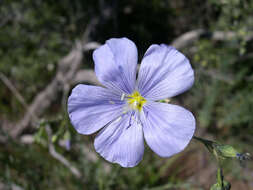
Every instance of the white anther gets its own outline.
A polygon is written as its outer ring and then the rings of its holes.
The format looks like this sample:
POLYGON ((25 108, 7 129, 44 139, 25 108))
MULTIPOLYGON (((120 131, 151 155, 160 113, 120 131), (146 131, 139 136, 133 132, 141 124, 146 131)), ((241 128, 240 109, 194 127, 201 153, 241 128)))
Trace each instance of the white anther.
POLYGON ((124 92, 121 96, 121 101, 123 101, 125 97, 126 94, 124 92))

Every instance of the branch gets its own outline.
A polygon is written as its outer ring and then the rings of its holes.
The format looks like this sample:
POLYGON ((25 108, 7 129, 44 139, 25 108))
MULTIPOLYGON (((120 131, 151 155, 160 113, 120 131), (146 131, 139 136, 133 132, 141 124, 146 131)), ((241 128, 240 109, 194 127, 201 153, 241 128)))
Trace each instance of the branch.
POLYGON ((17 137, 29 126, 31 122, 37 122, 38 119, 33 117, 33 115, 38 116, 42 115, 42 114, 51 104, 55 98, 57 98, 56 94, 57 94, 59 90, 62 90, 64 85, 68 85, 72 84, 76 74, 82 62, 83 55, 83 51, 87 51, 95 48, 99 46, 99 44, 95 42, 86 43, 89 39, 89 35, 93 28, 98 21, 95 19, 91 21, 86 30, 81 41, 77 41, 75 45, 72 49, 70 53, 59 61, 58 66, 58 70, 57 70, 55 78, 47 85, 45 89, 38 93, 38 94, 27 108, 27 111, 22 119, 13 127, 6 129, 12 137, 17 137))
MULTIPOLYGON (((234 32, 230 31, 226 32, 222 31, 215 31, 213 32, 207 31, 203 29, 197 29, 185 33, 180 36, 173 41, 171 45, 178 49, 182 49, 190 46, 201 38, 205 38, 216 41, 224 41, 229 40, 238 36, 238 34, 234 32)), ((253 34, 250 34, 245 37, 245 41, 249 41, 253 39, 253 34)))
POLYGON ((24 98, 23 97, 11 82, 4 74, 0 72, 0 78, 2 81, 9 89, 14 95, 21 104, 26 108, 28 107, 28 106, 24 98))
MULTIPOLYGON (((28 105, 25 100, 21 94, 8 78, 2 73, 0 73, 0 78, 2 81, 9 89, 14 95, 21 104, 27 111, 32 119, 37 120, 38 120, 37 116, 32 112, 31 111, 28 107, 28 105)), ((6 120, 4 125, 4 122, 2 123, 4 127, 3 128, 9 129, 11 124, 6 122, 6 120)), ((0 142, 1 140, 2 139, 6 139, 2 137, 0 137, 0 142)))
POLYGON ((196 29, 198 30, 193 30, 185 33, 178 37, 173 41, 171 45, 176 48, 179 49, 185 48, 186 47, 190 45, 194 42, 198 40, 201 35, 205 32, 203 29, 196 29))
POLYGON ((73 86, 75 84, 86 82, 94 85, 101 85, 96 76, 93 70, 89 69, 91 70, 83 70, 85 69, 81 70, 77 72, 75 77, 72 81, 73 86))
POLYGON ((81 178, 81 173, 76 167, 72 166, 70 162, 63 156, 56 151, 53 144, 51 140, 52 138, 52 134, 51 130, 49 126, 46 126, 46 130, 48 137, 49 148, 49 152, 52 156, 53 157, 67 167, 75 177, 80 178, 81 178))
POLYGON ((69 82, 69 81, 74 75, 77 70, 77 69, 81 63, 82 57, 82 49, 79 42, 78 42, 71 52, 59 62, 58 70, 56 76, 46 88, 37 95, 31 104, 28 108, 28 110, 25 114, 24 118, 16 124, 13 129, 10 130, 10 134, 13 138, 14 137, 18 136, 23 130, 28 127, 31 121, 37 122, 32 117, 32 113, 38 116, 42 114, 46 108, 48 108, 52 101, 56 98, 56 94, 61 85, 62 85, 69 82), (69 65, 66 64, 69 63, 69 65), (68 71, 66 70, 69 69, 68 71))
MULTIPOLYGON (((87 159, 89 161, 94 163, 98 161, 99 158, 98 158, 97 154, 93 151, 91 151, 92 147, 91 148, 91 144, 87 143, 86 146, 81 146, 77 148, 82 149, 81 151, 83 151, 85 155, 85 159, 87 159)), ((33 144, 34 142, 34 136, 29 134, 25 134, 20 137, 20 142, 24 144, 33 144)), ((106 162, 102 162, 104 168, 107 173, 109 173, 111 170, 111 165, 106 162)), ((59 145, 61 146, 65 146, 66 145, 62 142, 64 141, 59 141, 59 145)), ((52 133, 50 129, 51 128, 45 130, 49 130, 50 136, 52 136, 52 133)), ((3 143, 6 143, 7 139, 7 136, 6 139, 4 139, 3 143)), ((53 155, 55 155, 54 151, 52 151, 53 155)), ((60 161, 61 163, 66 162, 64 161, 60 161)), ((0 144, 1 142, 1 137, 0 139, 0 144)))

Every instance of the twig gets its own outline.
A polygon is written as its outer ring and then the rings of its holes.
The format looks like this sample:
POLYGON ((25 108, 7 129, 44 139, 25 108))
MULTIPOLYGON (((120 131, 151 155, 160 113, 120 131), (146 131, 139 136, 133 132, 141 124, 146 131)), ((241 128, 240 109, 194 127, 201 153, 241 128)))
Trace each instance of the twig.
POLYGON ((28 105, 23 97, 19 92, 17 89, 6 76, 2 73, 0 73, 0 78, 5 85, 7 86, 17 99, 27 111, 31 117, 32 119, 36 120, 38 119, 36 115, 32 112, 31 111, 30 109, 29 111, 28 105))
POLYGON ((202 29, 199 29, 191 31, 185 33, 174 40, 171 45, 178 49, 180 49, 184 48, 188 46, 194 42, 199 39, 199 38, 205 31, 202 29))
POLYGON ((14 95, 21 104, 26 108, 28 108, 28 106, 24 98, 23 97, 11 82, 4 74, 0 72, 0 78, 2 81, 9 89, 14 95))
POLYGON ((81 70, 77 72, 75 77, 72 81, 72 84, 76 84, 78 83, 85 82, 96 85, 101 85, 96 76, 93 70, 89 69, 91 70, 81 70))
MULTIPOLYGON (((223 31, 215 31, 213 32, 207 31, 203 29, 197 29, 185 33, 180 36, 173 41, 171 45, 178 49, 182 49, 190 46, 195 42, 199 40, 200 38, 204 38, 216 41, 224 41, 229 40, 237 36, 237 33, 230 31, 225 32, 223 31)), ((253 39, 253 34, 248 34, 250 35, 245 36, 245 41, 249 41, 253 39)))
POLYGON ((97 42, 90 42, 86 44, 83 46, 83 51, 88 51, 93 50, 101 46, 101 44, 97 42))
POLYGON ((53 144, 51 140, 52 138, 52 134, 51 130, 49 126, 46 126, 46 130, 48 137, 49 148, 49 152, 52 156, 53 157, 67 167, 75 177, 80 178, 81 178, 81 173, 76 167, 72 166, 70 162, 63 156, 56 151, 53 144))

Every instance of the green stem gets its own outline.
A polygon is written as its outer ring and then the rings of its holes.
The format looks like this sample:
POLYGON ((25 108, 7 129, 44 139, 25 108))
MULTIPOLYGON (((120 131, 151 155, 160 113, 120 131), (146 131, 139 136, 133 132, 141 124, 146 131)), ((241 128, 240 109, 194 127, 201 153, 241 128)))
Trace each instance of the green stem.
POLYGON ((222 189, 226 188, 224 186, 223 178, 224 179, 222 170, 221 161, 218 154, 217 150, 214 148, 216 144, 215 142, 211 141, 195 136, 192 137, 199 142, 200 142, 206 146, 209 151, 213 154, 218 164, 217 175, 217 180, 218 186, 222 188, 222 189))
POLYGON ((209 152, 213 153, 213 146, 212 146, 214 142, 208 140, 195 136, 193 136, 193 139, 198 140, 196 141, 200 142, 206 146, 206 147, 209 151, 209 152))
POLYGON ((223 176, 222 169, 221 167, 218 167, 217 174, 217 181, 220 187, 224 188, 223 180, 223 176))
POLYGON ((210 143, 213 142, 208 140, 195 136, 193 136, 194 139, 203 143, 207 143, 206 142, 210 143))

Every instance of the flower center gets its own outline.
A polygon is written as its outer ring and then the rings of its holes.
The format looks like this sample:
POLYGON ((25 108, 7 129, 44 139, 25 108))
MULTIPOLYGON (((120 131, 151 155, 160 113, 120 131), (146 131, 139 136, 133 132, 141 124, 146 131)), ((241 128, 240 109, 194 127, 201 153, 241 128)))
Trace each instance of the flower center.
POLYGON ((141 111, 144 104, 147 102, 145 98, 144 99, 138 91, 134 91, 133 93, 127 96, 127 102, 130 108, 136 110, 141 111))

